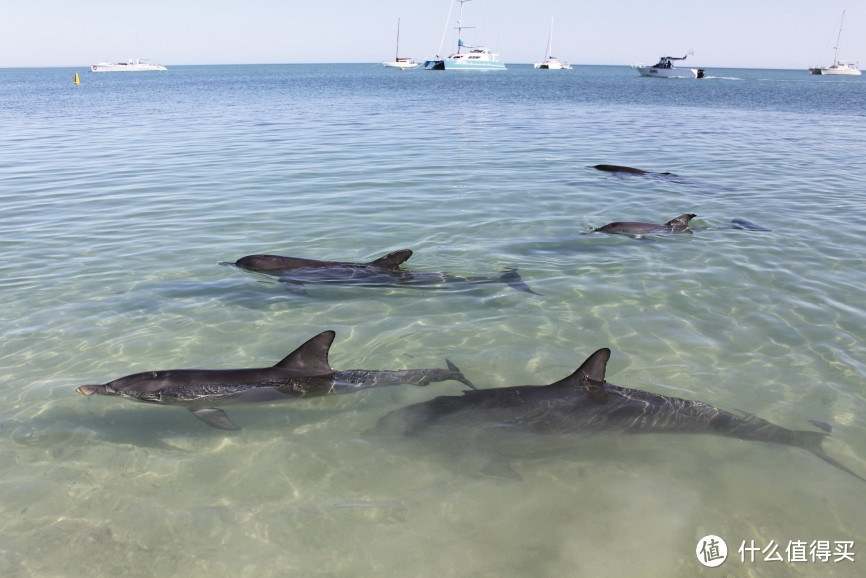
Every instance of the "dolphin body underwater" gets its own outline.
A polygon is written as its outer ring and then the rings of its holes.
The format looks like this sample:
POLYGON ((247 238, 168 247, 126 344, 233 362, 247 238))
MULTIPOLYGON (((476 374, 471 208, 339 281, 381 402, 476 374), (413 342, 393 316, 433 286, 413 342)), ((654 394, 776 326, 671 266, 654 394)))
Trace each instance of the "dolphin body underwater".
POLYGON ((633 222, 621 221, 613 222, 592 230, 593 233, 621 234, 639 237, 648 234, 683 233, 690 233, 696 231, 721 230, 738 230, 771 231, 740 217, 732 219, 732 225, 723 227, 692 227, 689 222, 698 215, 694 214, 683 214, 662 224, 643 222, 633 222))
POLYGON ((226 430, 239 429, 217 405, 240 403, 270 402, 351 392, 374 387, 404 384, 423 386, 433 382, 456 380, 470 387, 475 388, 449 360, 447 369, 422 369, 387 371, 359 370, 336 371, 328 365, 328 353, 335 336, 335 331, 325 331, 307 341, 273 367, 262 368, 212 370, 187 369, 152 371, 125 376, 102 385, 82 385, 75 390, 84 395, 111 395, 144 402, 187 407, 196 417, 213 427, 226 430))
POLYGON ((294 257, 262 254, 245 256, 233 263, 220 261, 220 265, 233 265, 239 268, 276 277, 290 288, 295 287, 297 293, 306 294, 301 284, 308 282, 351 284, 371 286, 412 287, 441 285, 448 283, 482 284, 491 283, 504 283, 519 291, 536 294, 521 278, 515 269, 508 269, 497 277, 468 277, 453 275, 441 272, 411 272, 399 267, 414 254, 410 249, 403 249, 388 254, 372 261, 364 263, 318 260, 294 257))
POLYGON ((606 367, 611 351, 604 347, 594 353, 570 376, 546 386, 531 385, 464 391, 462 396, 443 396, 395 410, 381 418, 375 431, 416 435, 435 428, 438 432, 472 428, 476 431, 493 431, 499 437, 510 431, 545 435, 551 438, 580 432, 673 433, 707 434, 800 447, 812 453, 822 460, 865 482, 866 480, 824 452, 821 443, 829 433, 812 431, 790 430, 744 412, 740 415, 721 410, 703 402, 671 397, 613 385, 605 381, 606 367))

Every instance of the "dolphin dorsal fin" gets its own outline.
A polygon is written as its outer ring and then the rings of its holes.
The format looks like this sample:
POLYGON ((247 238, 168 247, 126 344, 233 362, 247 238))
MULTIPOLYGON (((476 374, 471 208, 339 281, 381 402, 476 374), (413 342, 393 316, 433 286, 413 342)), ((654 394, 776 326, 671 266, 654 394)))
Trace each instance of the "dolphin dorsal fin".
POLYGON ((696 214, 683 214, 665 223, 665 227, 678 228, 688 228, 690 220, 697 216, 696 214))
POLYGON ((369 263, 369 265, 372 265, 383 268, 396 268, 411 257, 413 253, 409 248, 392 252, 369 263))
POLYGON ((604 389, 605 371, 611 352, 609 348, 601 348, 587 358, 579 368, 571 375, 550 385, 555 386, 577 387, 585 390, 591 399, 600 404, 607 403, 607 394, 604 389))
POLYGON ((329 330, 321 333, 307 341, 273 367, 300 372, 307 375, 322 375, 335 372, 329 365, 328 358, 329 349, 335 337, 335 331, 329 330))

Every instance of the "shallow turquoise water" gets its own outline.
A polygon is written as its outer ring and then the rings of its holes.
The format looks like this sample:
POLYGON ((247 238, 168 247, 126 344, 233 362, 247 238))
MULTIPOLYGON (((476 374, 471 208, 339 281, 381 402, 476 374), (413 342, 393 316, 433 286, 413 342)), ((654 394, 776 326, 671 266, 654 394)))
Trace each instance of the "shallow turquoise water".
MULTIPOLYGON (((863 80, 813 77, 802 71, 723 70, 698 83, 644 79, 626 67, 581 67, 560 73, 515 66, 503 74, 402 73, 365 65, 298 66, 177 67, 164 74, 82 75, 82 85, 72 85, 73 69, 0 70, 0 186, 3 307, 0 370, 0 571, 4 575, 442 575, 696 574, 695 543, 707 533, 723 536, 735 554, 740 541, 865 540, 864 484, 801 450, 705 436, 595 436, 562 440, 529 439, 508 450, 520 481, 482 474, 491 448, 463 448, 462 439, 391 439, 368 434, 381 416, 402 406, 462 390, 457 382, 376 390, 345 396, 228 410, 243 431, 228 434, 207 427, 183 410, 78 396, 73 388, 152 368, 269 366, 322 329, 337 330, 330 363, 337 368, 443 367, 447 356, 479 387, 551 383, 569 374, 597 347, 612 347, 608 382, 751 412, 790 429, 810 429, 809 419, 833 424, 829 453, 866 476, 866 278, 864 180, 866 85, 863 80), (491 276, 513 266, 540 296, 521 293, 501 284, 405 289, 310 285, 302 297, 265 278, 217 265, 254 252, 340 260, 370 260, 402 247, 416 252, 407 265, 414 270, 491 276), (615 220, 665 221, 686 211, 699 214, 696 224, 721 227, 740 216, 772 231, 710 231, 640 240, 582 233, 615 220), (589 168, 601 162, 680 174, 682 181, 609 175, 589 168)), ((729 573, 852 572, 847 566, 727 562, 729 573)))

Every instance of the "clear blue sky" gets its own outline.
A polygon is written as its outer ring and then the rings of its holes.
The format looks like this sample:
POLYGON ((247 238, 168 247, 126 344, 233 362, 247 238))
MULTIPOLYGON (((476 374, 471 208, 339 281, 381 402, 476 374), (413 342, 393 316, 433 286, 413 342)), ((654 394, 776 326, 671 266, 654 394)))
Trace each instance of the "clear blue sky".
MULTIPOLYGON (((100 60, 121 60, 137 57, 168 66, 186 64, 374 62, 393 58, 397 19, 401 19, 401 55, 425 60, 438 52, 451 0, 146 0, 8 0, 0 12, 0 67, 88 66, 100 60)), ((830 0, 473 0, 464 5, 464 24, 476 26, 464 34, 466 42, 485 44, 499 51, 505 63, 528 63, 544 58, 550 22, 554 18, 553 55, 576 64, 611 64, 652 63, 663 54, 679 55, 694 50, 688 64, 707 67, 798 68, 831 63, 835 36, 843 9, 847 9, 839 58, 866 62, 866 3, 830 0)), ((442 53, 451 53, 456 45, 453 12, 442 53)))

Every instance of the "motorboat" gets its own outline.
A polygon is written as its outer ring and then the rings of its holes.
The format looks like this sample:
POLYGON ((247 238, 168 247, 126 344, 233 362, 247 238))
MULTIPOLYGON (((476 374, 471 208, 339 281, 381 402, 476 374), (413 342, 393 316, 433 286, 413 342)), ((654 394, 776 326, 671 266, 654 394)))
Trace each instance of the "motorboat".
POLYGON ((809 68, 809 73, 817 75, 851 75, 855 76, 862 74, 858 67, 858 63, 846 60, 838 60, 838 51, 842 29, 842 25, 844 21, 845 12, 843 9, 842 17, 840 23, 834 48, 834 58, 832 66, 820 67, 813 67, 809 68))
POLYGON ((571 65, 551 55, 552 48, 553 18, 551 20, 551 24, 547 49, 544 61, 534 63, 534 69, 555 70, 568 70, 572 69, 571 65))
POLYGON ((671 78, 703 78, 705 74, 705 70, 696 68, 679 68, 674 66, 674 61, 684 61, 691 52, 685 56, 681 57, 664 56, 660 57, 659 62, 652 66, 638 65, 633 65, 642 76, 648 77, 671 78))
POLYGON ((398 68, 402 70, 417 68, 420 64, 412 58, 403 57, 399 57, 399 45, 400 25, 400 21, 398 18, 395 59, 392 61, 382 61, 383 66, 391 68, 398 68))
POLYGON ((505 64, 498 60, 498 54, 484 46, 470 46, 462 41, 462 32, 465 27, 462 25, 463 5, 467 0, 460 0, 460 8, 457 23, 458 39, 457 52, 443 59, 434 59, 425 61, 424 66, 426 70, 506 70, 505 64))
POLYGON ((115 63, 106 61, 94 64, 90 67, 92 72, 122 72, 161 71, 167 71, 166 67, 160 64, 152 64, 143 62, 139 59, 131 59, 125 62, 119 62, 115 63))

